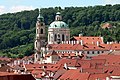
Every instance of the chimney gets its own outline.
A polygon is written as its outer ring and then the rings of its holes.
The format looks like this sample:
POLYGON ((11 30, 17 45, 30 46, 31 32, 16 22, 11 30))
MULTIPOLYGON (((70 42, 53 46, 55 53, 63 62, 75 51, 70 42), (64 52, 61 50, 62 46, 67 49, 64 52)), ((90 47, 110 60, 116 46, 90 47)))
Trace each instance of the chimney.
POLYGON ((78 52, 76 50, 76 56, 78 56, 78 52))
POLYGON ((76 41, 74 41, 74 44, 76 44, 76 41))
POLYGON ((69 44, 71 44, 71 41, 69 41, 69 44))
POLYGON ((66 44, 68 44, 68 41, 66 41, 66 44))
POLYGON ((79 37, 84 36, 81 34, 79 34, 79 37))
POLYGON ((64 43, 62 40, 62 45, 64 43))
POLYGON ((91 43, 94 44, 94 42, 91 43))
POLYGON ((83 45, 83 40, 80 40, 81 45, 83 45))
POLYGON ((74 42, 74 41, 71 41, 73 46, 74 42))
POLYGON ((97 41, 97 46, 99 46, 99 41, 97 41))
POLYGON ((103 37, 101 37, 102 43, 103 44, 104 44, 103 37))
POLYGON ((110 78, 108 77, 106 77, 106 80, 110 80, 110 78))
POLYGON ((64 63, 64 67, 67 71, 68 68, 67 63, 64 63))
POLYGON ((109 43, 112 44, 112 42, 109 43))
POLYGON ((80 69, 81 74, 83 71, 82 66, 80 69))
POLYGON ((77 41, 77 44, 79 44, 79 41, 77 41))

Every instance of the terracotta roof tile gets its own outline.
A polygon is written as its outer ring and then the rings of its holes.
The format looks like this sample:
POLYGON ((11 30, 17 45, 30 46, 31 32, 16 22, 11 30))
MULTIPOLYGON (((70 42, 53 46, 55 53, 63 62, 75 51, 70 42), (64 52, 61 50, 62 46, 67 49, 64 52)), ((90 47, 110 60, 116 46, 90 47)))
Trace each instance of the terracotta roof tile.
POLYGON ((76 69, 78 70, 69 70, 64 73, 59 79, 62 80, 68 80, 66 79, 71 80, 88 80, 89 79, 89 75, 91 74, 87 73, 80 73, 80 70, 76 69), (82 77, 81 78, 81 76, 82 76, 82 77))

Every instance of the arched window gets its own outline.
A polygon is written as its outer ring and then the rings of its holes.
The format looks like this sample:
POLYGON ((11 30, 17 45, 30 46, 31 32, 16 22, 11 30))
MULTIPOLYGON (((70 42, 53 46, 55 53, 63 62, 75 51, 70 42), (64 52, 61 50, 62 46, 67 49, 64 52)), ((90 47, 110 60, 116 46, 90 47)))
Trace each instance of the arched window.
POLYGON ((36 55, 36 60, 38 57, 36 53, 36 55))
POLYGON ((38 33, 38 28, 36 31, 37 35, 38 33))
POLYGON ((50 40, 50 33, 49 35, 49 42, 50 40))
POLYGON ((40 33, 43 34, 43 29, 41 29, 40 33))
POLYGON ((37 47, 37 41, 36 43, 36 49, 37 47))
POLYGON ((62 41, 65 41, 64 34, 62 34, 62 41))
POLYGON ((41 26, 43 26, 43 23, 41 23, 41 26))
POLYGON ((54 41, 57 41, 57 35, 55 33, 54 37, 54 41))

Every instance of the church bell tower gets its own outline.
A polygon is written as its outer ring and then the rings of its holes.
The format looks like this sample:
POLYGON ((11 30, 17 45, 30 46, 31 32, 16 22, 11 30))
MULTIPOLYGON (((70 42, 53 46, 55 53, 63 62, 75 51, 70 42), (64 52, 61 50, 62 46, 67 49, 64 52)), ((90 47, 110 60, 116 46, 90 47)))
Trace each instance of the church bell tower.
POLYGON ((34 45, 35 46, 35 50, 36 52, 34 56, 35 58, 34 57, 35 61, 34 59, 35 63, 39 61, 40 61, 43 56, 41 49, 41 48, 46 46, 44 45, 45 43, 45 27, 44 18, 41 14, 41 12, 39 9, 39 16, 37 17, 36 28, 36 37, 34 45))

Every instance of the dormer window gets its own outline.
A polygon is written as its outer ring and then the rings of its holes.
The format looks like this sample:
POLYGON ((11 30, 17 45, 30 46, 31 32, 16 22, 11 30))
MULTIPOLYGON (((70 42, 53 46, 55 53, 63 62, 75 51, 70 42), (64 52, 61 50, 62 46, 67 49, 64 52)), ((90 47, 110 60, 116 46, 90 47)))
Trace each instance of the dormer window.
POLYGON ((57 27, 57 25, 54 26, 57 27))

